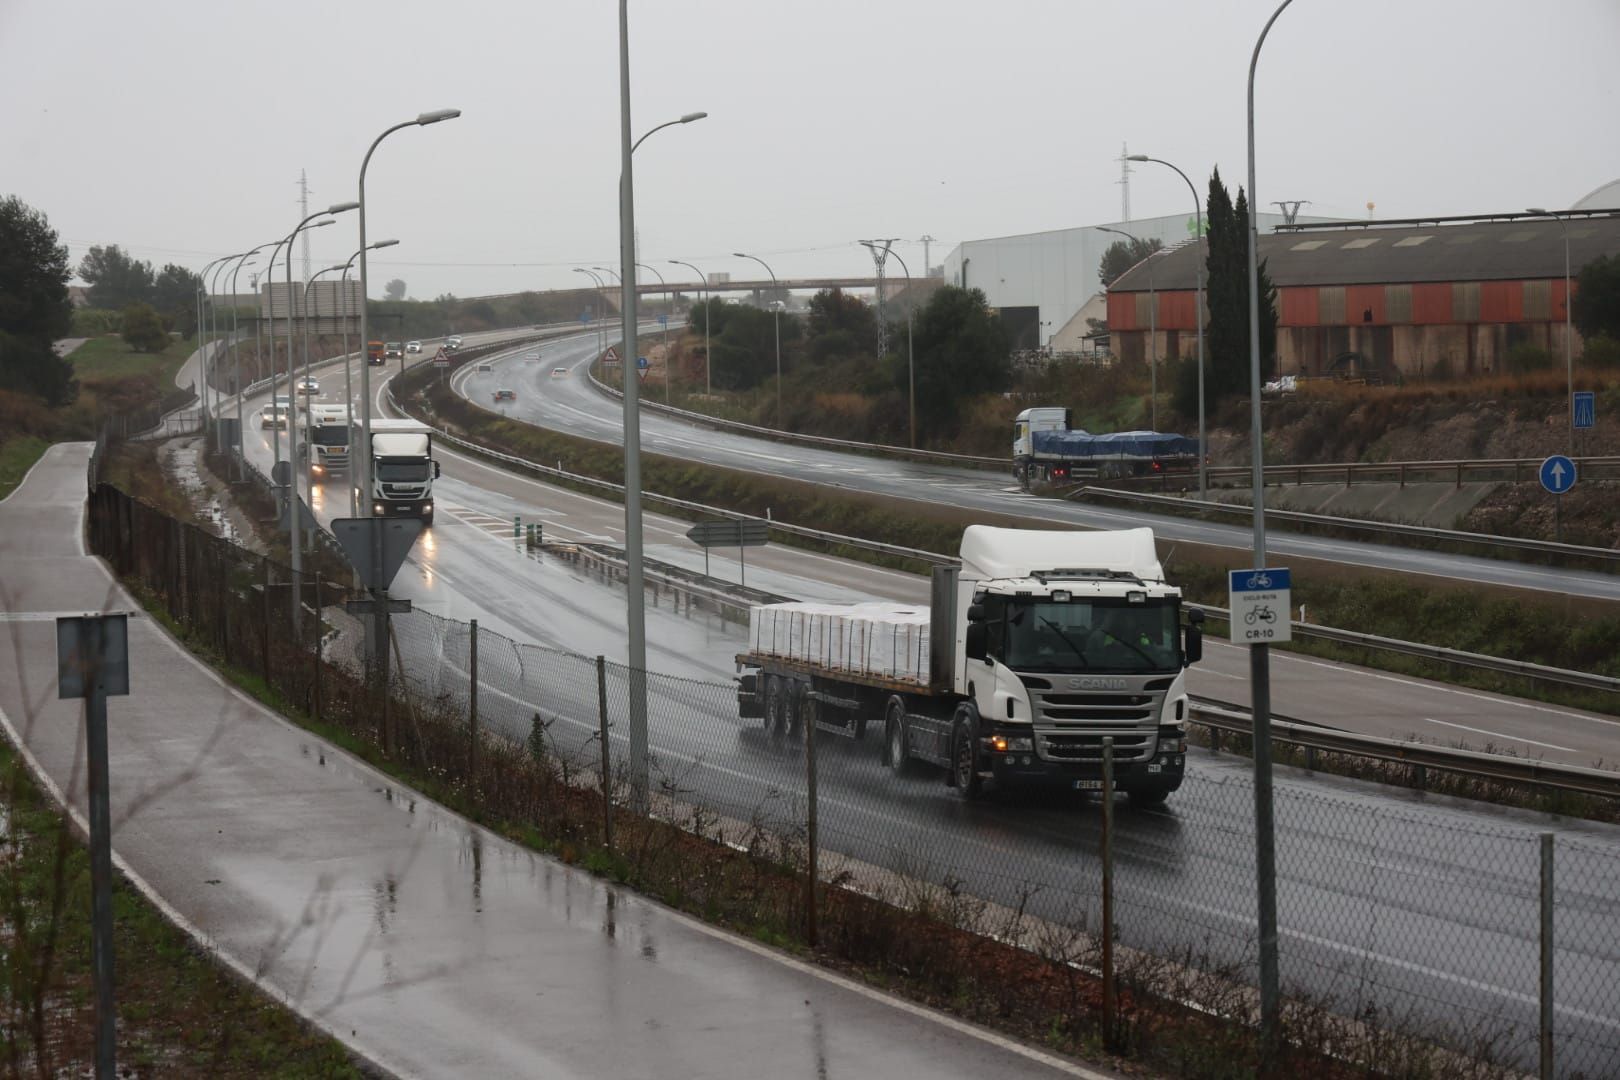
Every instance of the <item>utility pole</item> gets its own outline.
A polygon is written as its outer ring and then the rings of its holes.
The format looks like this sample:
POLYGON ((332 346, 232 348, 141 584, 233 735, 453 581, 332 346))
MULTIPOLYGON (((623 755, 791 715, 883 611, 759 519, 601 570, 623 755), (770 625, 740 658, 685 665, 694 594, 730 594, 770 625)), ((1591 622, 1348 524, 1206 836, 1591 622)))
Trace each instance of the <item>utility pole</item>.
POLYGON ((1117 183, 1122 187, 1121 221, 1126 222, 1131 221, 1129 187, 1132 168, 1127 144, 1122 141, 1122 152, 1119 160, 1121 164, 1121 178, 1117 183))
POLYGON ((899 238, 888 238, 875 240, 864 240, 859 242, 868 248, 874 258, 877 284, 876 301, 878 332, 878 353, 879 357, 887 355, 887 338, 888 334, 886 316, 885 277, 885 264, 892 245, 899 238))
POLYGON ((1275 200, 1270 204, 1278 206, 1284 217, 1285 225, 1291 226, 1295 224, 1301 207, 1310 204, 1310 200, 1275 200))
MULTIPOLYGON (((308 232, 301 236, 301 252, 303 264, 302 277, 303 282, 307 285, 311 277, 311 259, 308 232)), ((300 189, 300 216, 302 220, 310 215, 308 205, 310 192, 305 171, 301 170, 299 183, 300 189)))

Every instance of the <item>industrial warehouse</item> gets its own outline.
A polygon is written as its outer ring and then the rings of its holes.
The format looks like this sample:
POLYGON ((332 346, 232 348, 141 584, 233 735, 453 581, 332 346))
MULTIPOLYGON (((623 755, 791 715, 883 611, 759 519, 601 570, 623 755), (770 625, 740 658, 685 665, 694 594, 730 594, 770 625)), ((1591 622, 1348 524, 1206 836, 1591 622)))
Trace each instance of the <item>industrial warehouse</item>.
MULTIPOLYGON (((1295 224, 1259 236, 1259 254, 1277 291, 1277 369, 1278 374, 1359 376, 1378 380, 1459 376, 1498 371, 1514 346, 1527 345, 1562 354, 1567 333, 1578 356, 1582 343, 1568 322, 1568 283, 1590 259, 1620 254, 1620 209, 1561 210, 1557 219, 1533 213, 1381 221, 1295 224)), ((1141 362, 1151 355, 1163 361, 1196 355, 1195 286, 1201 247, 1191 241, 1143 261, 1115 281, 1107 293, 1107 319, 1114 355, 1141 362)))

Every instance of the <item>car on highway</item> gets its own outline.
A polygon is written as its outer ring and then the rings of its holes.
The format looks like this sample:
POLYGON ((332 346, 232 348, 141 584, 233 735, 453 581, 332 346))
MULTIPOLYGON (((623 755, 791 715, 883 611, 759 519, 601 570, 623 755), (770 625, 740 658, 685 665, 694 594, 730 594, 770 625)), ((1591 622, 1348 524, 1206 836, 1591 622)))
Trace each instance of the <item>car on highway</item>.
POLYGON ((261 409, 261 428, 287 427, 292 404, 290 399, 278 396, 261 409))
POLYGON ((388 342, 385 346, 385 358, 403 358, 403 350, 402 345, 398 342, 388 342))
POLYGON ((551 374, 552 378, 559 378, 566 377, 568 373, 567 368, 559 366, 552 369, 551 374))
POLYGON ((453 351, 462 347, 463 342, 462 338, 458 335, 450 335, 445 340, 445 349, 453 351))
POLYGON ((478 363, 476 370, 479 374, 493 373, 493 365, 487 361, 478 363))
POLYGON ((504 401, 515 401, 517 396, 515 390, 503 388, 494 390, 493 396, 493 400, 498 403, 504 401))
POLYGON ((296 387, 296 392, 300 394, 309 396, 318 395, 320 391, 319 383, 317 379, 311 376, 307 376, 297 380, 296 387))
POLYGON ((536 352, 525 354, 524 359, 526 363, 538 363, 541 358, 540 353, 536 352))
POLYGON ((422 352, 422 343, 418 340, 413 340, 406 343, 405 352, 411 354, 418 354, 422 352))

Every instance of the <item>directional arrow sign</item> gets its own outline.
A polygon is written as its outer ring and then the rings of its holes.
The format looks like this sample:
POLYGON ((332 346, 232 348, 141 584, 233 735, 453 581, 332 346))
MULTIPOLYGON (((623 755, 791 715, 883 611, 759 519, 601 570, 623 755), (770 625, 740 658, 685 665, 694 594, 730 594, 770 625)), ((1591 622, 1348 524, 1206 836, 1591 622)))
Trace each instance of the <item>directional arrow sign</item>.
POLYGON ((1552 455, 1544 460, 1539 469, 1539 479, 1544 489, 1553 494, 1560 495, 1566 492, 1576 484, 1577 475, 1575 463, 1571 458, 1563 455, 1552 455))
POLYGON ((1572 404, 1573 424, 1574 429, 1589 429, 1595 427, 1595 392, 1574 392, 1572 404))
POLYGON ((415 518, 359 518, 355 519, 333 519, 330 528, 367 588, 387 590, 423 528, 422 520, 415 518))
POLYGON ((638 356, 637 361, 637 365, 638 369, 644 370, 649 367, 649 361, 647 357, 643 356, 638 356))
POLYGON ((702 547, 735 547, 764 546, 768 541, 768 526, 766 522, 729 520, 701 522, 693 526, 686 534, 689 539, 702 547))

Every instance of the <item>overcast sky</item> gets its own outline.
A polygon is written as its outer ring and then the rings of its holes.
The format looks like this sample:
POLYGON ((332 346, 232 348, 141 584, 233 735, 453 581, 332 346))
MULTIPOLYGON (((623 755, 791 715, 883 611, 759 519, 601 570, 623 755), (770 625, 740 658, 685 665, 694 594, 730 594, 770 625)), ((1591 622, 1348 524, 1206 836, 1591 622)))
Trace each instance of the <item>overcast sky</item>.
MULTIPOLYGON (((314 208, 355 198, 359 163, 372 137, 421 111, 457 106, 461 119, 393 134, 375 154, 368 179, 368 234, 402 241, 372 261, 371 294, 399 276, 417 299, 579 285, 573 266, 617 265, 618 83, 617 4, 610 0, 254 0, 0 0, 0 188, 45 211, 77 260, 89 245, 118 243, 142 259, 191 265, 283 235, 298 223, 298 172, 307 170, 314 208)), ((635 180, 641 257, 674 280, 691 276, 669 258, 740 276, 757 272, 730 252, 763 253, 781 278, 871 271, 861 238, 890 237, 918 275, 927 233, 936 265, 958 241, 1119 220, 1121 144, 1175 162, 1200 185, 1216 165, 1234 191, 1245 175, 1244 93, 1249 55, 1275 0, 631 0, 633 131, 701 109, 708 119, 659 132, 637 152, 635 180)), ((1395 217, 1565 206, 1620 174, 1620 0, 1297 0, 1271 31, 1256 83, 1259 200, 1309 199, 1308 214, 1395 217)), ((1159 166, 1138 165, 1129 190, 1133 217, 1186 212, 1191 200, 1180 180, 1159 166)), ((311 235, 315 269, 345 260, 358 244, 353 213, 311 235)))

